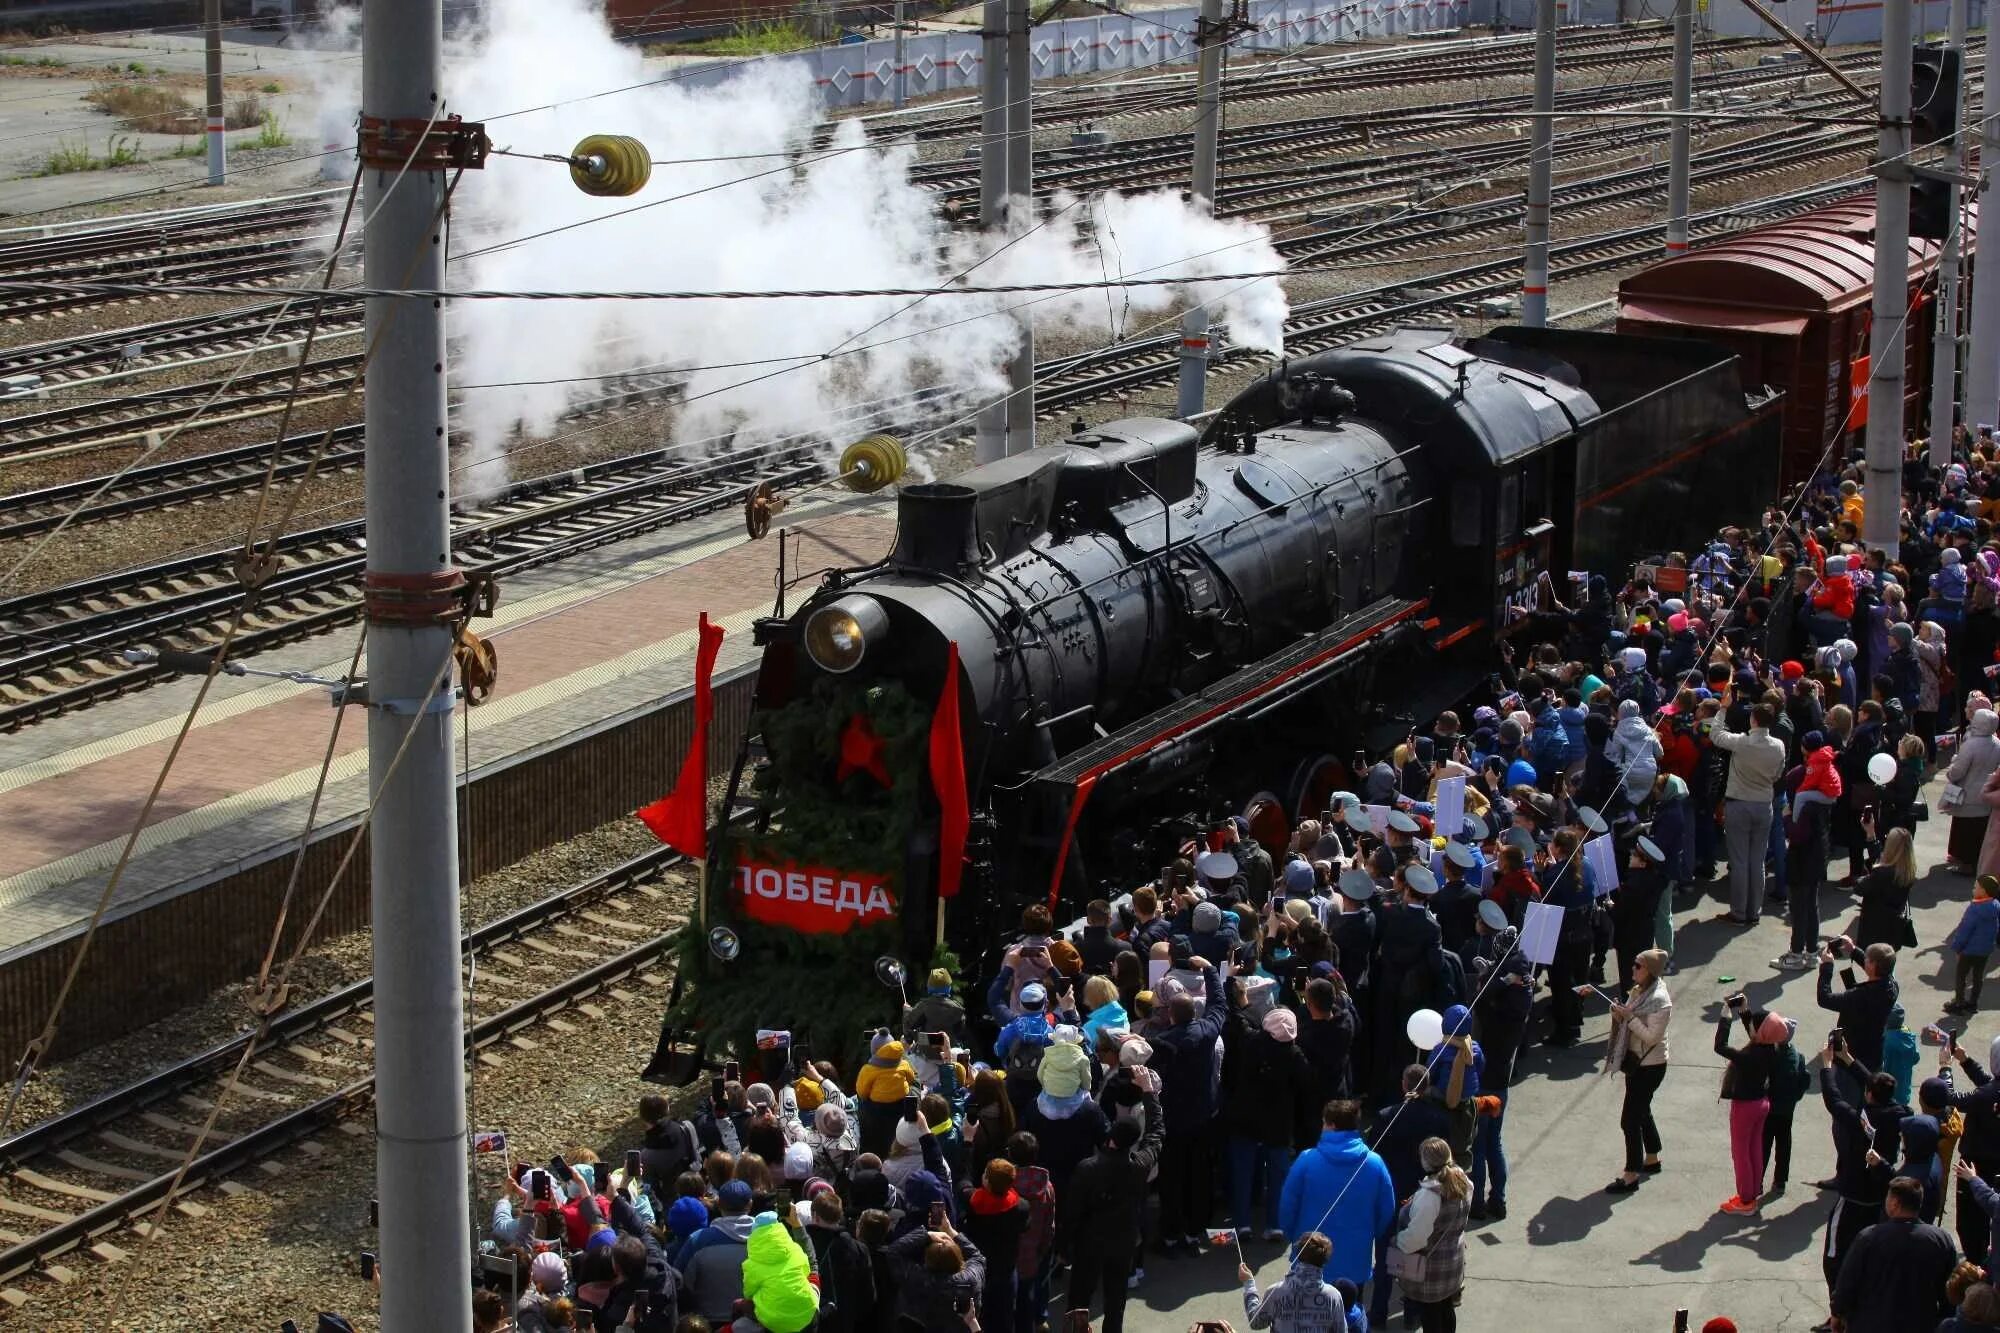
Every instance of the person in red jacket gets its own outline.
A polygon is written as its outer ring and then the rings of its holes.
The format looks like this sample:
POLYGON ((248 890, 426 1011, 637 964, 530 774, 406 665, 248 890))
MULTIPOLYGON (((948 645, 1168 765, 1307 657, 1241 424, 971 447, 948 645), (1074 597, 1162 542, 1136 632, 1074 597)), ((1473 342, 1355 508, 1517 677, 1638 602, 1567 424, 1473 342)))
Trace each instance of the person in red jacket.
POLYGON ((1498 864, 1499 872, 1486 896, 1496 902, 1506 913, 1510 922, 1518 926, 1523 918, 1526 905, 1540 896, 1540 888, 1527 866, 1526 854, 1515 844, 1507 843, 1500 846, 1498 864))
POLYGON ((1815 618, 1832 630, 1831 621, 1840 621, 1838 637, 1844 634, 1855 610, 1856 592, 1852 578, 1847 571, 1848 557, 1832 554, 1826 558, 1825 575, 1818 590, 1813 593, 1811 600, 1817 614, 1815 618))
POLYGON ((1678 777, 1691 785, 1700 760, 1700 744, 1694 729, 1696 699, 1693 690, 1683 689, 1670 707, 1674 711, 1663 716, 1655 730, 1662 751, 1656 765, 1661 773, 1678 777))

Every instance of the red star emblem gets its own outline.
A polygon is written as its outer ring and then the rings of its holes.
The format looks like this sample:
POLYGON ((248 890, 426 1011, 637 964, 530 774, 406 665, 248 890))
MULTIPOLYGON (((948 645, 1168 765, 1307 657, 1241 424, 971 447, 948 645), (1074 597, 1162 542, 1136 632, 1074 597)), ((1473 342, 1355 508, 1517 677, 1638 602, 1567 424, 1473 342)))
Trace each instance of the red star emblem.
POLYGON ((857 712, 850 717, 840 737, 840 755, 836 781, 843 781, 853 772, 866 772, 885 788, 891 785, 884 758, 884 743, 875 733, 865 717, 857 712))

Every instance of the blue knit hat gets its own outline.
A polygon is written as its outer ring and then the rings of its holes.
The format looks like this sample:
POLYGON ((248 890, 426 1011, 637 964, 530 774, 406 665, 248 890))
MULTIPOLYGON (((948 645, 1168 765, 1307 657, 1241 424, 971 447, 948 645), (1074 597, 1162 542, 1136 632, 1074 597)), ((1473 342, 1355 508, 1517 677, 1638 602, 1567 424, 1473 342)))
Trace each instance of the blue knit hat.
POLYGON ((667 1213, 667 1225, 675 1236, 685 1238, 700 1230, 708 1224, 709 1218, 706 1206, 698 1197, 681 1197, 670 1206, 667 1213))

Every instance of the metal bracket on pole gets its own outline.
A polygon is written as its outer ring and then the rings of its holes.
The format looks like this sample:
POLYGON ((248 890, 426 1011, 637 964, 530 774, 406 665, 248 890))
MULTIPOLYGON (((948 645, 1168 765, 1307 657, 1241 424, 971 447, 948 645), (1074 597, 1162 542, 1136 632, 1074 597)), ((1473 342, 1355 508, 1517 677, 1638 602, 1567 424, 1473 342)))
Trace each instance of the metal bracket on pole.
POLYGON ((353 703, 380 710, 388 714, 403 717, 449 713, 455 710, 460 692, 455 684, 445 683, 429 700, 405 699, 375 700, 367 697, 365 682, 359 682, 355 688, 337 694, 333 701, 335 707, 353 703))
POLYGON ((447 568, 430 574, 396 575, 373 572, 366 575, 364 601, 367 619, 371 622, 404 625, 456 625, 465 615, 463 593, 467 585, 465 575, 455 568, 447 568))
MULTIPOLYGON (((1954 184, 1978 192, 1983 184, 1979 176, 1967 173, 1946 170, 1942 168, 1919 165, 1907 165, 1907 178, 1931 180, 1954 184)), ((1871 172, 1875 171, 1875 167, 1871 165, 1871 172)))
POLYGON ((365 167, 395 171, 410 170, 424 172, 483 168, 491 145, 482 122, 465 122, 458 114, 433 121, 415 118, 389 119, 363 114, 359 126, 359 159, 365 167))

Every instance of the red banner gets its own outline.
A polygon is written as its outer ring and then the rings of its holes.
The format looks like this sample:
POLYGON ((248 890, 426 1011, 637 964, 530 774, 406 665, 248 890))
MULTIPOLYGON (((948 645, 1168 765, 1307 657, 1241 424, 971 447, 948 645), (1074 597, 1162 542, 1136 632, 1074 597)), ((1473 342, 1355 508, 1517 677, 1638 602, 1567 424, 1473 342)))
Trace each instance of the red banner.
POLYGON ((897 911, 884 877, 872 873, 840 870, 791 862, 772 863, 746 859, 738 862, 735 872, 736 888, 744 915, 767 924, 783 925, 811 934, 843 934, 855 926, 893 919, 897 911))

